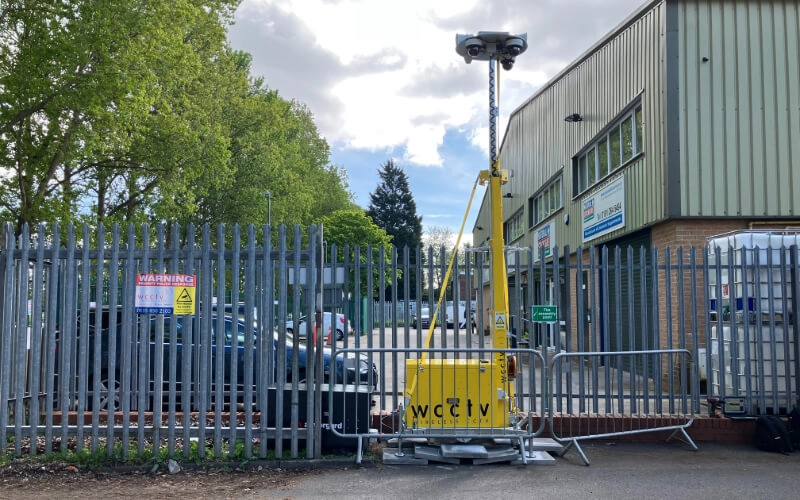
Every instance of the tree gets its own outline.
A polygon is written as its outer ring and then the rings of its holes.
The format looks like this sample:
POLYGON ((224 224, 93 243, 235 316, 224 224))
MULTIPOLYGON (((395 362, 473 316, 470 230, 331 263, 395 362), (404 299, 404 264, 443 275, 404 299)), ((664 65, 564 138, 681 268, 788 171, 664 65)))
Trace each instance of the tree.
POLYGON ((344 256, 343 252, 346 245, 352 245, 356 241, 363 249, 370 245, 374 248, 387 247, 391 246, 392 237, 376 224, 360 210, 339 210, 327 216, 323 216, 319 220, 323 225, 323 237, 328 245, 337 245, 340 259, 344 256))
POLYGON ((172 202, 164 208, 171 211, 192 211, 194 204, 192 188, 202 171, 226 167, 227 141, 215 118, 220 106, 211 98, 229 79, 219 78, 215 66, 227 43, 225 24, 230 21, 239 0, 209 0, 194 2, 164 2, 160 0, 105 2, 78 0, 69 2, 5 1, 0 16, 0 147, 0 210, 3 216, 14 218, 18 230, 25 223, 80 220, 75 214, 92 215, 98 221, 114 218, 136 221, 151 214, 151 198, 172 202))
MULTIPOLYGON (((422 245, 422 217, 417 215, 416 204, 410 191, 408 179, 404 171, 390 159, 383 166, 379 173, 382 182, 377 186, 376 191, 370 194, 370 204, 366 214, 380 227, 392 236, 392 241, 402 258, 404 248, 408 246, 410 258, 408 265, 412 270, 416 265, 416 250, 422 245)), ((397 292, 391 294, 394 298, 405 299, 404 294, 405 286, 404 277, 398 281, 397 292)), ((416 272, 412 272, 408 278, 412 299, 416 294, 416 272)))
MULTIPOLYGON (((268 89, 260 79, 255 79, 246 94, 231 100, 226 111, 226 118, 229 124, 231 181, 199 199, 197 219, 212 224, 218 223, 253 222, 266 223, 269 217, 274 225, 307 225, 337 210, 354 208, 345 171, 329 164, 330 151, 327 142, 320 136, 309 110, 303 104, 282 99, 277 91, 268 89), (271 192, 268 200, 265 191, 271 192)), ((250 56, 239 52, 240 63, 249 73, 250 56)))
POLYGON ((43 222, 131 223, 172 221, 180 223, 266 223, 270 211, 273 222, 305 225, 338 209, 355 207, 344 169, 331 165, 329 146, 316 129, 311 112, 301 103, 285 100, 250 75, 250 54, 231 50, 226 41, 226 29, 240 0, 198 0, 190 3, 143 0, 47 2, 32 0, 6 0, 0 8, 0 220, 14 219, 18 234, 23 224, 43 222), (269 205, 264 192, 272 193, 269 205))
POLYGON ((431 255, 433 270, 432 278, 434 289, 439 290, 442 288, 444 277, 450 258, 453 254, 453 245, 455 241, 455 237, 452 231, 448 227, 434 225, 428 227, 427 231, 423 239, 426 247, 426 255, 431 255))
POLYGON ((433 247, 438 251, 439 248, 443 247, 448 250, 451 250, 456 240, 455 235, 451 229, 446 226, 432 225, 429 226, 423 239, 426 247, 433 247))
POLYGON ((399 249, 405 247, 416 248, 422 245, 422 217, 417 216, 416 204, 410 191, 407 175, 400 167, 396 166, 393 160, 388 160, 379 172, 381 182, 374 192, 370 194, 370 204, 367 211, 367 216, 371 217, 374 222, 392 236, 393 244, 399 249))
MULTIPOLYGON (((438 291, 442 287, 445 274, 447 268, 450 264, 450 260, 455 250, 459 251, 456 255, 457 259, 453 264, 450 280, 457 280, 458 273, 466 267, 467 249, 472 247, 471 243, 460 242, 458 249, 454 248, 457 241, 457 236, 449 227, 433 225, 428 227, 425 236, 423 237, 426 249, 426 255, 431 252, 434 271, 432 276, 434 288, 438 291)), ((447 296, 452 298, 452 290, 448 290, 447 296)))
MULTIPOLYGON (((355 257, 353 242, 357 242, 360 248, 361 264, 366 263, 368 255, 367 250, 371 247, 373 263, 377 263, 380 255, 380 249, 384 248, 384 262, 389 265, 391 261, 391 237, 360 210, 339 210, 328 216, 321 217, 319 221, 323 224, 323 237, 329 248, 334 245, 338 248, 336 258, 338 262, 343 262, 345 249, 349 245, 350 251, 349 260, 353 261, 355 257)), ((362 273, 362 281, 359 288, 361 295, 374 297, 374 292, 366 288, 366 280, 362 273)), ((388 283, 391 279, 391 270, 387 269, 385 276, 388 283)), ((373 275, 374 285, 378 286, 380 275, 373 275)), ((351 281, 355 277, 351 275, 351 281)))

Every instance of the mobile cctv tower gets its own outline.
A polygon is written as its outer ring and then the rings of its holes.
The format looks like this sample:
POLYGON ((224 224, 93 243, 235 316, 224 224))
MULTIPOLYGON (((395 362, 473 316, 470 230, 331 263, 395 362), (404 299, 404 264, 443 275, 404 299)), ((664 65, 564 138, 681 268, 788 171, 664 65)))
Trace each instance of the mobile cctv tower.
POLYGON ((451 432, 468 434, 472 430, 510 427, 515 416, 513 378, 516 371, 516 358, 508 354, 508 323, 509 317, 508 292, 504 246, 501 186, 508 182, 508 172, 500 168, 497 152, 497 117, 495 64, 500 63, 506 71, 512 68, 516 57, 527 49, 527 34, 511 35, 506 32, 481 32, 474 35, 456 35, 456 51, 469 63, 473 60, 489 62, 490 169, 480 171, 478 179, 481 185, 489 185, 491 235, 489 239, 491 292, 489 317, 492 346, 491 356, 480 356, 481 359, 429 359, 425 356, 406 360, 405 422, 407 426, 417 429, 447 430, 451 432), (430 409, 423 412, 419 408, 430 409))

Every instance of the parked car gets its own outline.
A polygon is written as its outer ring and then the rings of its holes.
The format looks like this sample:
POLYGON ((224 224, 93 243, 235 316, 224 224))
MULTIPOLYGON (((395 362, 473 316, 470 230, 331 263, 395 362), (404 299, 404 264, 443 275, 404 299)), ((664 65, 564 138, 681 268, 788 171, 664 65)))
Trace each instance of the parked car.
MULTIPOLYGON (((237 317, 243 320, 246 316, 246 312, 245 304, 241 302, 235 305, 230 303, 220 304, 212 304, 212 312, 216 314, 222 309, 223 314, 227 316, 237 317)), ((254 306, 252 309, 252 316, 254 321, 257 321, 258 317, 258 309, 254 306)))
MULTIPOLYGON (((257 327, 246 325, 244 320, 214 314, 209 318, 210 334, 202 335, 203 318, 196 316, 164 316, 162 329, 154 316, 135 316, 128 334, 129 345, 124 342, 122 331, 123 317, 121 308, 117 312, 117 318, 114 322, 107 307, 102 312, 99 371, 93 363, 96 326, 98 311, 92 310, 89 315, 88 343, 82 347, 80 342, 82 331, 80 314, 76 326, 76 341, 67 352, 58 344, 56 373, 59 374, 58 351, 70 353, 72 368, 78 367, 76 355, 84 347, 88 354, 88 391, 93 391, 95 377, 100 376, 100 409, 118 405, 121 375, 125 369, 131 370, 149 365, 149 390, 153 390, 156 377, 157 355, 161 356, 162 362, 160 366, 165 398, 172 381, 180 399, 185 363, 192 368, 193 391, 198 389, 198 378, 205 375, 209 390, 215 391, 219 352, 223 353, 223 379, 225 392, 232 390, 231 377, 232 359, 236 360, 236 386, 240 396, 245 387, 245 368, 246 348, 253 346, 253 387, 259 382, 258 374, 265 374, 258 367, 272 367, 272 372, 267 381, 281 383, 277 367, 278 354, 284 349, 285 367, 285 381, 307 382, 308 351, 304 344, 297 344, 297 371, 293 373, 294 341, 290 334, 283 337, 276 331, 263 343, 259 342, 257 327), (149 322, 149 349, 141 351, 142 320, 149 322), (123 353, 132 356, 146 355, 149 361, 128 362, 127 368, 123 366, 123 353), (187 348, 184 342, 192 324, 192 348, 187 348), (201 369, 200 356, 208 356, 208 369, 201 369), (114 362, 112 391, 110 362, 112 358, 114 362), (217 332, 220 322, 224 330, 224 339, 217 332), (112 336, 114 340, 114 355, 110 357, 112 336), (192 359, 187 362, 184 355, 191 352, 192 359), (210 343, 206 351, 203 343, 207 338, 210 343), (264 352, 271 357, 271 362, 264 358, 264 352)), ((332 351, 326 347, 323 351, 323 383, 367 385, 374 389, 378 385, 377 370, 364 353, 358 356, 354 353, 337 353, 332 363, 332 351)))
MULTIPOLYGON (((305 339, 307 336, 307 326, 309 322, 307 317, 303 314, 297 322, 290 320, 286 322, 286 329, 289 334, 295 335, 300 339, 305 339)), ((337 313, 335 316, 335 330, 336 340, 340 341, 344 339, 345 335, 353 335, 353 330, 349 321, 346 321, 343 314, 337 313)), ((332 325, 332 319, 335 315, 330 312, 323 312, 323 326, 322 331, 324 335, 333 330, 332 325)), ((313 325, 316 319, 312 316, 310 322, 313 325)))
POLYGON ((412 318, 412 328, 429 328, 431 319, 430 314, 430 309, 427 307, 422 307, 412 318))

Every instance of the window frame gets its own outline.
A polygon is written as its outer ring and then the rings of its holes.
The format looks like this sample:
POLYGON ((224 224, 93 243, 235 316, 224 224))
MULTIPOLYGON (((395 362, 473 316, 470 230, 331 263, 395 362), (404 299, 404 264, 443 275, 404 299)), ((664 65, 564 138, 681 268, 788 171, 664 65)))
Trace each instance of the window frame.
POLYGON ((526 230, 524 222, 524 211, 521 207, 508 219, 504 225, 504 230, 505 238, 508 243, 520 238, 525 235, 526 230))
POLYGON ((537 226, 564 208, 564 203, 565 195, 564 191, 563 170, 560 170, 557 174, 550 179, 535 193, 528 200, 529 211, 528 226, 529 229, 537 226))
POLYGON ((644 154, 643 111, 643 104, 640 96, 627 106, 598 134, 572 158, 572 175, 573 198, 580 196, 613 175, 619 170, 644 154), (600 145, 606 148, 604 163, 601 159, 600 145), (595 167, 590 168, 590 159, 595 167), (613 147, 616 141, 617 148, 613 147))

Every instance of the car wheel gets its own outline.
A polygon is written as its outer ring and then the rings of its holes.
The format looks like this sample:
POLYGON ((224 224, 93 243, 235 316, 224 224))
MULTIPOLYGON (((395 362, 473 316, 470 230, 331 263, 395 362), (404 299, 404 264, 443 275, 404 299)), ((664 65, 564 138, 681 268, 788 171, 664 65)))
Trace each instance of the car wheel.
MULTIPOLYGON (((301 384, 306 382, 306 378, 305 369, 302 368, 298 370, 297 382, 301 384)), ((290 369, 287 369, 286 376, 286 383, 292 383, 295 379, 294 375, 290 369)), ((276 378, 277 381, 277 375, 276 378)))
POLYGON ((286 330, 288 334, 293 334, 293 329, 291 328, 287 328, 286 330))
MULTIPOLYGON (((113 410, 118 410, 121 406, 119 393, 121 388, 119 380, 114 380, 114 388, 109 392, 109 379, 100 380, 99 388, 100 402, 98 408, 101 411, 110 409, 113 410)), ((91 401, 95 401, 93 397, 91 401)))

